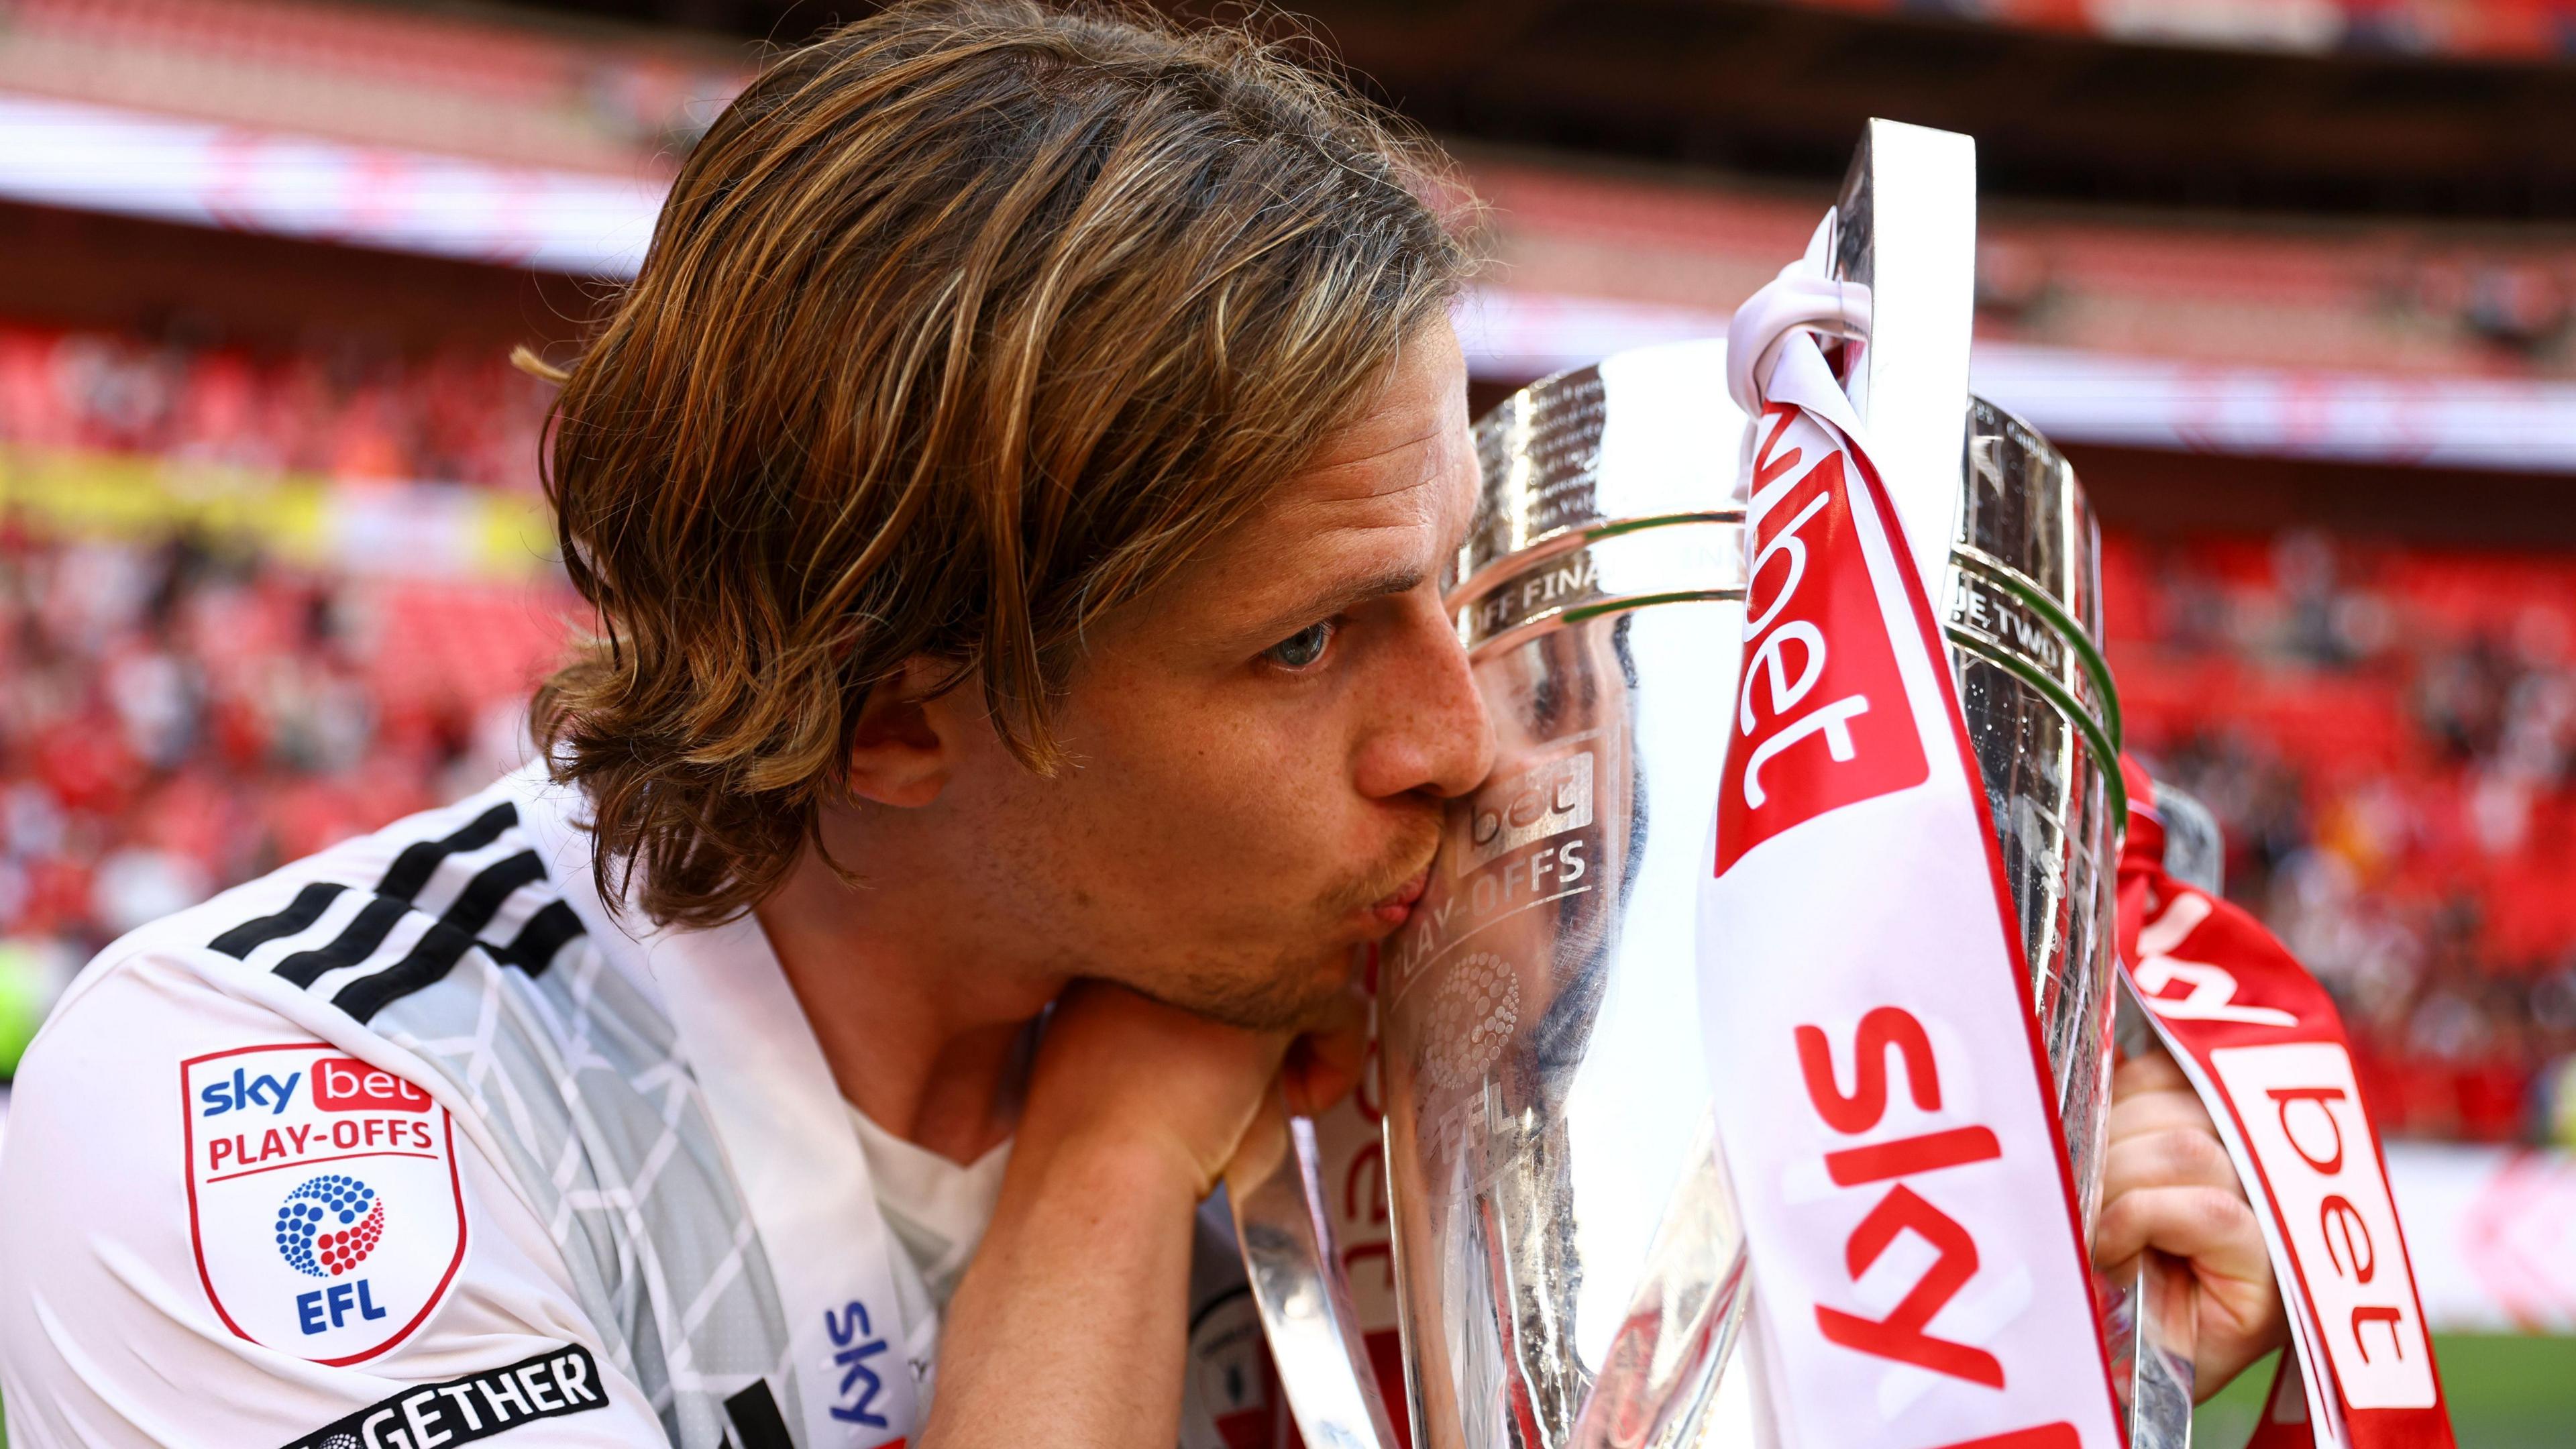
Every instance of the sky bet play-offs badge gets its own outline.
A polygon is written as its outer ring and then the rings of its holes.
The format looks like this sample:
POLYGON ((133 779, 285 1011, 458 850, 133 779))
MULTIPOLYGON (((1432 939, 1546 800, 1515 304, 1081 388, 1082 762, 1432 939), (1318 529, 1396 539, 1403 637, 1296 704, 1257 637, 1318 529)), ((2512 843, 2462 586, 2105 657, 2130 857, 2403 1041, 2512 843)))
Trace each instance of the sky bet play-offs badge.
POLYGON ((465 1251, 465 1229, 448 1116, 421 1088, 321 1042, 246 1047, 187 1060, 182 1066, 192 1235, 201 1276, 216 1311, 236 1334, 265 1347, 330 1366, 360 1362, 393 1347, 424 1321, 451 1281, 465 1251))

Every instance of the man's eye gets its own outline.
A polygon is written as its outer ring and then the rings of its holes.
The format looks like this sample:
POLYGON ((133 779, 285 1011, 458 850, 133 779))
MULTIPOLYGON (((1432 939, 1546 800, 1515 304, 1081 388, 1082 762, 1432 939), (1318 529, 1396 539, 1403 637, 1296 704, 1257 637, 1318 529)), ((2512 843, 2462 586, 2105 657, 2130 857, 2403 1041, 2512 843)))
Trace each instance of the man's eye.
POLYGON ((1264 657, 1283 668, 1291 670, 1301 670, 1311 666, 1322 657, 1335 630, 1335 625, 1329 620, 1308 627, 1272 646, 1264 652, 1264 657))

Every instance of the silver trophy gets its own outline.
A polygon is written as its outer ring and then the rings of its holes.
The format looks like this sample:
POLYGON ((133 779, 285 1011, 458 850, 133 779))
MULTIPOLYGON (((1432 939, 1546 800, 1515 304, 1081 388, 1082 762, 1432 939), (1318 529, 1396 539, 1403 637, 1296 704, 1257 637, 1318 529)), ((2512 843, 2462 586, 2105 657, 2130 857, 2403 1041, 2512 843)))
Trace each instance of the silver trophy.
MULTIPOLYGON (((1695 907, 1722 758, 1708 720, 1731 718, 1744 616, 1741 411, 1728 399, 1722 342, 1632 352, 1531 385, 1477 424, 1484 492, 1448 598, 1501 741, 1491 780, 1455 807, 1425 896, 1379 960, 1384 1170, 1409 1441, 1417 1449, 1750 1443, 1751 1415, 1724 1371, 1748 1288, 1741 1233, 1716 1149, 1696 1001, 1695 907)), ((2118 708, 2101 654, 2096 525, 2071 468, 2034 429, 1967 392, 1974 235, 1973 151, 1964 137, 1873 121, 1834 213, 1834 274, 1872 288, 1869 335, 1848 342, 1853 397, 1947 618, 1951 660, 2009 875, 2088 1228, 2098 1192, 2112 1034, 2113 865, 2122 807, 2118 708)), ((1314 1133, 1300 1122, 1239 1163, 1230 1181, 1244 1251, 1291 1406, 1310 1445, 1396 1445, 1339 1263, 1314 1133)), ((2187 1285, 2149 1263, 2100 1286, 2138 1449, 2188 1442, 2187 1285)))

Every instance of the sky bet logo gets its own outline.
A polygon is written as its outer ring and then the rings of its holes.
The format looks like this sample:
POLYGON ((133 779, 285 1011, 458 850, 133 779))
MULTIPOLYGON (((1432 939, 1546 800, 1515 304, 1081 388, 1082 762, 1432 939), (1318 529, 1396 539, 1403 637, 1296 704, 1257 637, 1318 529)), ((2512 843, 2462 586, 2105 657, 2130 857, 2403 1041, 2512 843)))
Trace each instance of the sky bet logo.
MULTIPOLYGON (((325 1111, 344 1112, 365 1109, 426 1113, 432 1103, 427 1093, 390 1073, 354 1058, 338 1057, 319 1060, 313 1068, 315 1104, 325 1111)), ((265 1073, 254 1076, 248 1069, 236 1067, 228 1079, 217 1079, 200 1090, 201 1116, 209 1118, 264 1107, 270 1115, 283 1115, 305 1073, 293 1070, 281 1076, 265 1073)))
POLYGON ((354 1364, 386 1351, 428 1320, 462 1261, 467 1234, 447 1115, 421 1086, 318 1041, 247 1046, 182 1063, 191 1222, 203 1284, 220 1318, 241 1338, 325 1365, 354 1364))
POLYGON ((296 1087, 303 1077, 301 1072, 288 1072, 283 1079, 265 1073, 255 1077, 237 1067, 229 1078, 210 1083, 200 1091, 200 1100, 205 1104, 201 1115, 211 1118, 239 1110, 266 1107, 271 1115, 282 1114, 291 1100, 296 1087))

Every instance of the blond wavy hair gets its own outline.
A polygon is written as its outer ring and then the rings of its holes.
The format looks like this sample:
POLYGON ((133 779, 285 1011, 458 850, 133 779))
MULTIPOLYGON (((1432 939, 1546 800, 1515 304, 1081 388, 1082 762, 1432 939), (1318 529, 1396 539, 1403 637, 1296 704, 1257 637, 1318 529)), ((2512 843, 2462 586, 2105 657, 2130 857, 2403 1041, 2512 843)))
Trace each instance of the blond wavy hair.
POLYGON ((841 791, 851 731, 870 692, 919 655, 952 665, 951 682, 978 681, 1002 740, 1033 771, 1064 766, 1048 720, 1089 622, 1152 589, 1280 482, 1364 401, 1414 331, 1441 313, 1464 279, 1469 255, 1431 198, 1458 194, 1438 153, 1358 98, 1304 47, 1237 28, 1187 28, 1145 14, 1000 0, 945 0, 894 7, 783 56, 734 101, 685 160, 636 280, 563 381, 550 421, 546 481, 570 578, 597 615, 596 635, 538 690, 534 726, 556 776, 587 792, 601 892, 663 922, 709 925, 750 910, 782 880, 841 791))

